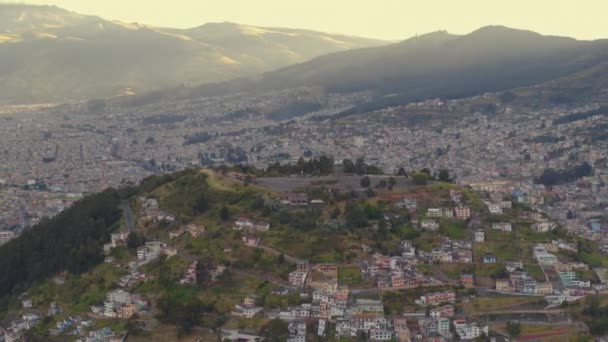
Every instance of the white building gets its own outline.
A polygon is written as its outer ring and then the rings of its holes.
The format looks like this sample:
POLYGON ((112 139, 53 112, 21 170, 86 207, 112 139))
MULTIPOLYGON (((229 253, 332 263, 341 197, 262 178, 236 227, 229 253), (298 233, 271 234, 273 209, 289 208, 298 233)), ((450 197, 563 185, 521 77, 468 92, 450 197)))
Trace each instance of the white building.
POLYGON ((480 243, 486 242, 485 241, 485 231, 481 230, 477 230, 476 232, 475 230, 475 237, 474 235, 475 242, 480 243))

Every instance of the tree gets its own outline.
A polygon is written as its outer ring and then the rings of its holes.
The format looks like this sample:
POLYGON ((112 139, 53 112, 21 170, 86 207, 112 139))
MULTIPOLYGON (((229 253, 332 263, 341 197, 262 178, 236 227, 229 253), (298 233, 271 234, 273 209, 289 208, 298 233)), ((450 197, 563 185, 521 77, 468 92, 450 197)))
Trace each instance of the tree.
POLYGON ((440 181, 445 182, 451 182, 453 181, 450 176, 449 171, 446 169, 441 169, 439 172, 438 177, 440 181))
POLYGON ((360 183, 361 187, 365 187, 366 188, 370 186, 371 185, 371 181, 369 177, 368 176, 365 176, 361 179, 360 183))
POLYGON ((430 178, 428 174, 423 172, 418 172, 413 175, 413 180, 414 184, 419 185, 426 185, 428 181, 430 178))
POLYGON ((289 331, 287 323, 286 323, 281 320, 277 318, 272 320, 263 327, 260 334, 264 341, 271 342, 283 342, 287 340, 289 336, 289 331))
POLYGON ((229 210, 226 206, 223 206, 220 211, 220 219, 223 221, 227 221, 230 219, 231 215, 230 211, 229 210))
POLYGON ((131 232, 128 236, 126 241, 128 249, 135 249, 143 245, 146 241, 145 237, 141 234, 137 232, 131 232))
POLYGON ((387 181, 383 179, 377 184, 377 188, 382 189, 382 188, 386 188, 388 185, 387 181))
POLYGON ((506 328, 507 332, 510 336, 511 337, 515 339, 519 337, 521 333, 521 326, 519 322, 514 322, 508 321, 506 325, 506 328))
POLYGON ((392 190, 393 188, 396 184, 396 179, 394 177, 390 177, 388 181, 388 186, 389 190, 392 190))

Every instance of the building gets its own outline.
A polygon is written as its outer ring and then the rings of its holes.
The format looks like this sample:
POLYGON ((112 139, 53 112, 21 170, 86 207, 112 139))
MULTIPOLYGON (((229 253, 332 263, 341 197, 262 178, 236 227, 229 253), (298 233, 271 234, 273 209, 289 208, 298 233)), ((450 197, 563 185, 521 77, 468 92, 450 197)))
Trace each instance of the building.
POLYGON ((307 272, 299 271, 294 271, 289 274, 289 283, 294 286, 298 287, 302 287, 305 285, 308 273, 307 272))
POLYGON ((485 231, 483 230, 477 230, 476 232, 475 230, 474 241, 478 243, 482 243, 485 242, 485 231))
POLYGON ((466 288, 473 288, 474 286, 474 278, 473 274, 461 274, 460 277, 460 283, 466 288))
POLYGON ((508 222, 500 222, 498 223, 493 223, 492 225, 492 229, 501 231, 506 232, 512 232, 512 224, 508 222))
POLYGON ((555 223, 554 223, 546 221, 544 222, 539 222, 533 225, 532 224, 532 229, 537 232, 542 233, 547 232, 552 230, 556 227, 555 223))
POLYGON ((483 256, 481 261, 485 264, 493 264, 497 262, 497 257, 491 254, 487 254, 483 256))
POLYGON ((439 228, 439 223, 434 220, 421 220, 420 225, 421 229, 433 231, 437 231, 439 228))
POLYGON ((500 204, 492 203, 488 203, 490 204, 487 204, 488 209, 491 214, 501 214, 503 213, 503 209, 500 204))
POLYGON ((488 326, 481 328, 475 323, 468 324, 465 320, 454 320, 453 324, 456 332, 460 340, 471 340, 480 337, 483 333, 487 335, 488 333, 488 326))
POLYGON ((460 207, 460 206, 455 208, 455 213, 457 218, 462 219, 466 219, 470 218, 471 214, 471 212, 470 208, 466 207, 460 207))
POLYGON ((559 271, 558 274, 561 281, 564 286, 573 286, 576 279, 576 273, 573 271, 559 271))
POLYGON ((418 299, 416 301, 417 304, 425 306, 430 305, 438 305, 442 303, 454 302, 456 298, 455 291, 445 291, 441 292, 430 293, 422 296, 418 299))
POLYGON ((428 208, 427 211, 426 216, 429 217, 436 217, 434 218, 442 217, 443 215, 443 210, 440 208, 428 208))
POLYGON ((279 198, 280 202, 285 205, 296 206, 304 206, 309 204, 308 196, 304 193, 286 192, 288 193, 282 193, 279 198))

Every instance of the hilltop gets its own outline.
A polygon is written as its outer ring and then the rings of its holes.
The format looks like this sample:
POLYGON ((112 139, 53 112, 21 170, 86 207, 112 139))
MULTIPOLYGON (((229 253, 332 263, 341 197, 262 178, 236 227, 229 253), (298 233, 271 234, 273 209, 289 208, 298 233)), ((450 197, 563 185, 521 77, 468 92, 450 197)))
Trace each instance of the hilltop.
MULTIPOLYGON (((571 235, 539 213, 510 196, 506 182, 472 184, 469 188, 435 180, 425 171, 413 172, 412 176, 366 175, 356 167, 351 174, 334 173, 323 159, 283 168, 195 170, 148 178, 139 185, 90 196, 57 217, 39 225, 0 248, 0 282, 2 311, 11 313, 5 320, 16 322, 17 313, 32 327, 26 335, 31 339, 60 340, 78 326, 82 334, 129 334, 129 340, 173 340, 190 335, 208 339, 259 336, 282 340, 302 333, 313 341, 334 341, 352 336, 342 325, 363 314, 380 320, 386 335, 401 335, 399 315, 407 313, 424 320, 424 309, 440 311, 448 321, 456 311, 470 322, 492 315, 545 311, 547 315, 563 315, 563 309, 547 307, 543 294, 551 301, 551 286, 564 292, 564 298, 573 298, 561 284, 561 274, 539 260, 539 248, 552 248, 541 255, 558 259, 559 265, 605 267, 606 262, 595 245, 571 235), (517 275, 526 277, 532 294, 499 282, 517 275), (305 318, 309 326, 288 330, 305 318), (302 167, 310 176, 293 176, 302 167), (14 273, 20 269, 38 270, 34 272, 14 273), (49 246, 47 241, 63 239, 49 246), (328 328, 319 328, 322 319, 328 328)), ((572 281, 597 283, 591 270, 578 268, 572 281)), ((572 314, 591 323, 595 333, 601 330, 600 322, 588 317, 586 309, 572 314)), ((368 333, 380 333, 372 329, 355 328, 368 333)), ((571 331, 587 334, 586 330, 578 327, 571 331)), ((26 332, 11 328, 9 334, 26 332)))
POLYGON ((56 102, 123 95, 185 85, 196 85, 254 75, 305 61, 324 54, 354 48, 381 45, 383 41, 303 30, 258 27, 231 23, 208 24, 198 27, 184 30, 107 20, 99 17, 83 15, 52 6, 39 6, 0 4, 0 54, 4 57, 0 72, 0 103, 25 103, 56 102))

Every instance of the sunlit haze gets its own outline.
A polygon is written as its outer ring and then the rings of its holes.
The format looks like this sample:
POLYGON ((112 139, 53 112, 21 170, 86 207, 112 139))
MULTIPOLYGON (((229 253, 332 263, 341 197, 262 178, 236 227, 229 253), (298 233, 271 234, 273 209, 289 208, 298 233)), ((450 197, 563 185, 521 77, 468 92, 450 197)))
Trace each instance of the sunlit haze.
POLYGON ((81 13, 101 16, 105 18, 161 26, 185 28, 197 26, 209 22, 222 22, 227 21, 253 25, 301 28, 386 39, 400 39, 437 30, 447 30, 453 33, 465 34, 485 25, 502 25, 536 31, 543 34, 569 36, 581 39, 597 39, 606 36, 605 14, 608 10, 608 2, 601 0, 521 0, 499 1, 477 0, 426 0, 422 1, 402 0, 330 0, 287 1, 283 0, 171 0, 105 0, 101 1, 81 0, 31 0, 24 3, 37 4, 51 4, 81 13))

